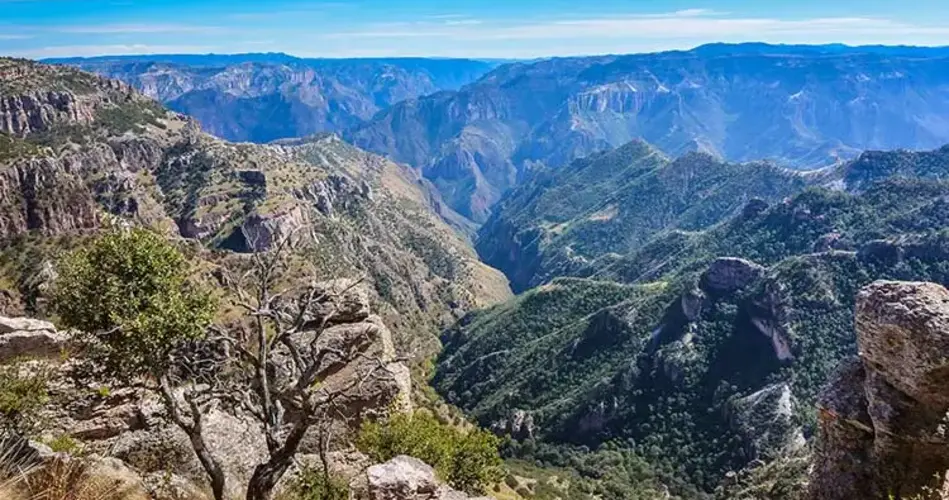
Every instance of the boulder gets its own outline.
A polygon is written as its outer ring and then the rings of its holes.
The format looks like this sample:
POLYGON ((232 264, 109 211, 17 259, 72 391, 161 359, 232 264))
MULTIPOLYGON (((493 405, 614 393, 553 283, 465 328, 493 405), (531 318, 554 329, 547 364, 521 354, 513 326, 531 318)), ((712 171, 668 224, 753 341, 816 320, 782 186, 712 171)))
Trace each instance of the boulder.
POLYGON ((765 268, 751 261, 739 258, 726 257, 715 259, 701 278, 701 286, 704 290, 721 294, 731 293, 742 289, 748 286, 764 274, 765 268))
POLYGON ((57 331, 54 325, 48 322, 29 318, 12 318, 0 317, 0 363, 5 363, 20 358, 51 358, 60 356, 67 343, 67 336, 57 331))
POLYGON ((946 416, 949 411, 949 315, 949 290, 934 283, 910 283, 881 281, 865 287, 857 297, 856 324, 859 359, 845 362, 819 398, 819 434, 809 498, 829 500, 860 498, 939 498, 949 466, 949 430, 946 426, 946 416))
POLYGON ((339 409, 341 414, 347 417, 381 416, 393 407, 406 411, 410 409, 411 377, 409 369, 396 359, 391 333, 378 317, 373 316, 362 322, 338 325, 325 329, 317 343, 317 350, 330 349, 340 352, 362 354, 349 363, 333 355, 326 356, 319 374, 328 392, 334 392, 348 388, 344 406, 339 409), (363 380, 360 384, 350 387, 355 379, 363 380))
POLYGON ((407 456, 397 456, 388 462, 370 467, 366 473, 368 485, 368 500, 491 500, 486 497, 479 497, 472 499, 466 494, 453 489, 439 482, 432 467, 415 458, 407 456))
MULTIPOLYGON (((123 433, 111 442, 110 453, 144 474, 157 473, 171 473, 200 485, 206 484, 206 475, 194 453, 187 435, 173 424, 162 427, 123 433)), ((213 455, 220 461, 226 477, 228 494, 234 498, 242 498, 254 469, 266 456, 266 447, 262 432, 256 422, 247 417, 241 418, 220 410, 213 409, 204 416, 205 439, 213 455)))
POLYGON ((369 494, 371 500, 425 500, 438 498, 440 485, 435 475, 434 469, 420 460, 407 456, 397 456, 388 462, 370 467, 367 471, 369 494))
POLYGON ((0 317, 0 335, 3 335, 16 332, 56 331, 55 326, 51 323, 46 321, 30 318, 14 318, 0 317))
POLYGON ((368 290, 366 286, 351 279, 343 278, 315 284, 317 296, 325 296, 316 311, 321 318, 331 313, 330 324, 354 323, 367 320, 370 315, 370 302, 368 290))

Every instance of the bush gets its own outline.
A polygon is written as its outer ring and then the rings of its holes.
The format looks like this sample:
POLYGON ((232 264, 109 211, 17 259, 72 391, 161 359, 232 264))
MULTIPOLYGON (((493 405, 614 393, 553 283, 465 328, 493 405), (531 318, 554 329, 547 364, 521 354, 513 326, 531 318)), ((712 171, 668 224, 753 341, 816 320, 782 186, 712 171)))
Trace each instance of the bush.
POLYGON ((516 489, 519 485, 519 482, 515 476, 511 474, 507 474, 504 480, 504 482, 508 487, 512 489, 516 489))
POLYGON ((210 294, 188 282, 191 270, 185 257, 160 235, 145 229, 138 228, 129 230, 115 229, 95 239, 90 244, 71 253, 60 264, 52 304, 64 327, 76 331, 78 340, 88 348, 87 357, 100 369, 119 380, 128 381, 142 375, 160 376, 169 370, 173 350, 184 342, 202 337, 213 318, 215 306, 210 294))
POLYGON ((36 413, 49 401, 47 386, 47 375, 43 372, 29 372, 16 365, 0 366, 0 422, 4 427, 23 433, 29 433, 37 423, 36 413))
POLYGON ((77 454, 80 450, 81 446, 78 441, 67 434, 61 434, 47 443, 51 450, 58 453, 77 454))
POLYGON ((397 414, 385 422, 368 422, 361 428, 357 440, 357 447, 375 461, 385 462, 399 455, 408 455, 419 459, 433 466, 441 477, 456 489, 479 495, 484 494, 489 486, 502 480, 501 461, 498 451, 500 439, 488 432, 480 429, 473 429, 467 432, 440 422, 428 412, 417 412, 413 414, 397 414))

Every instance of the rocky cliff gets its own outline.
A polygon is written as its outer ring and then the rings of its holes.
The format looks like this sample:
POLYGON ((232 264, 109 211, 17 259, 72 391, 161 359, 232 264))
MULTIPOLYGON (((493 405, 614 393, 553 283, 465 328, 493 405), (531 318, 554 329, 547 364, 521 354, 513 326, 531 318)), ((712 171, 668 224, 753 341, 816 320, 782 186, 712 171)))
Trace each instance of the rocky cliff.
POLYGON ((946 492, 945 477, 949 467, 949 439, 946 435, 946 415, 949 410, 949 393, 946 389, 949 370, 949 290, 934 283, 878 282, 863 289, 857 299, 856 326, 859 357, 844 363, 821 395, 819 407, 819 433, 809 499, 892 498, 941 499, 946 492))
POLYGON ((303 264, 326 278, 366 276, 387 323, 395 329, 398 348, 423 358, 438 348, 432 332, 469 309, 505 298, 510 292, 502 275, 480 263, 464 238, 465 222, 441 202, 436 192, 415 171, 350 146, 331 134, 272 146, 229 143, 204 133, 193 120, 167 110, 126 85, 69 68, 5 59, 0 60, 0 222, 6 277, 0 284, 34 307, 42 295, 33 278, 49 265, 50 236, 60 238, 60 246, 112 219, 153 226, 173 237, 182 237, 202 242, 208 260, 240 261, 240 253, 267 249, 290 232, 306 236, 311 248, 303 264))

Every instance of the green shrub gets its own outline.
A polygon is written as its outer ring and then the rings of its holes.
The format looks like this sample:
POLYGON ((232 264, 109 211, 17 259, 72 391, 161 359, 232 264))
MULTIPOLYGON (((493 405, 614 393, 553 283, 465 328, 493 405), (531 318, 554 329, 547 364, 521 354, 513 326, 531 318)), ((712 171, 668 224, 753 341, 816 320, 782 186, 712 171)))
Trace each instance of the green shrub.
POLYGON ((500 440, 489 432, 479 429, 473 429, 467 432, 441 422, 428 412, 417 412, 413 414, 397 414, 385 422, 369 422, 363 425, 357 439, 357 447, 377 462, 387 461, 399 455, 413 456, 433 466, 441 477, 453 487, 474 494, 484 494, 489 486, 501 480, 501 461, 498 451, 500 440))
POLYGON ((508 487, 512 489, 516 489, 519 485, 519 482, 515 476, 511 474, 507 474, 505 477, 504 482, 508 487))
POLYGON ((75 454, 79 451, 81 446, 79 442, 67 434, 62 434, 47 442, 47 445, 55 452, 59 453, 59 452, 71 454, 75 454))
POLYGON ((16 365, 0 366, 0 420, 5 428, 28 434, 37 425, 36 414, 49 400, 47 388, 47 375, 43 372, 32 371, 28 373, 16 365))
POLYGON ((302 466, 298 475, 291 480, 287 488, 280 496, 280 500, 349 500, 349 488, 345 482, 335 477, 328 477, 319 468, 308 466, 302 466))
POLYGON ((171 352, 185 341, 201 338, 213 318, 215 305, 209 293, 188 281, 191 269, 185 257, 162 236, 143 228, 127 230, 114 229, 97 238, 87 245, 69 254, 60 264, 52 303, 63 327, 76 331, 76 339, 89 349, 85 356, 108 375, 123 381, 144 375, 162 376, 170 369, 171 352))

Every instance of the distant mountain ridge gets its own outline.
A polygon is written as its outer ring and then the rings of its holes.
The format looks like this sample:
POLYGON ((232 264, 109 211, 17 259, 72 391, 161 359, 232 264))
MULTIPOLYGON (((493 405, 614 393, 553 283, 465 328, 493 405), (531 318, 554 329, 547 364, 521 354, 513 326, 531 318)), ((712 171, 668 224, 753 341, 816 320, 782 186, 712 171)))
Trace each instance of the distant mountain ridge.
POLYGON ((399 103, 345 134, 354 144, 420 168, 456 210, 481 223, 504 192, 525 180, 538 165, 558 168, 578 158, 641 138, 673 157, 691 151, 705 152, 731 161, 771 160, 793 168, 814 167, 853 157, 864 149, 933 149, 949 141, 949 49, 920 47, 778 46, 762 44, 724 45, 716 43, 691 50, 648 54, 561 58, 504 65, 456 92, 443 92, 399 103))
POLYGON ((126 82, 145 94, 164 103, 173 110, 194 116, 208 132, 229 140, 259 142, 306 136, 322 132, 337 132, 355 126, 396 102, 447 89, 455 89, 474 80, 494 67, 495 63, 462 59, 386 58, 360 59, 307 59, 276 53, 271 54, 116 56, 52 59, 47 62, 72 66, 126 82))
POLYGON ((635 140, 619 148, 580 159, 564 167, 542 171, 504 197, 479 232, 476 245, 482 260, 507 274, 516 292, 539 286, 559 276, 609 277, 623 281, 640 281, 635 277, 655 278, 661 269, 681 267, 679 260, 690 261, 681 248, 694 238, 693 232, 706 230, 728 219, 801 193, 808 188, 821 187, 854 193, 866 191, 882 180, 892 178, 945 179, 949 174, 949 146, 931 151, 867 151, 854 160, 803 173, 768 162, 735 163, 722 161, 703 153, 689 153, 672 160, 644 141, 635 140))
POLYGON ((811 168, 850 158, 867 149, 935 149, 949 140, 949 48, 900 46, 780 45, 751 43, 704 45, 691 50, 644 54, 557 58, 518 62, 412 58, 374 59, 311 59, 278 54, 116 56, 49 60, 121 79, 178 111, 194 116, 210 133, 232 140, 262 142, 334 131, 360 147, 416 167, 432 182, 452 209, 480 224, 485 221, 501 196, 543 166, 557 168, 595 152, 612 149, 633 139, 642 138, 671 157, 699 151, 730 161, 770 160, 790 168, 811 168))

